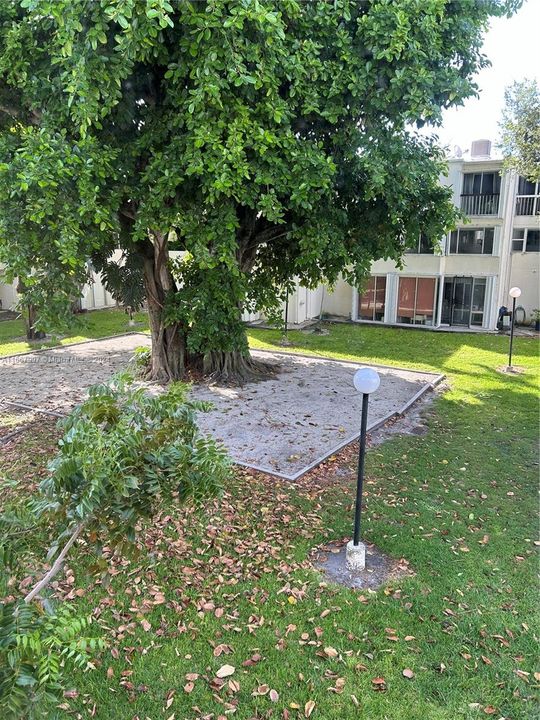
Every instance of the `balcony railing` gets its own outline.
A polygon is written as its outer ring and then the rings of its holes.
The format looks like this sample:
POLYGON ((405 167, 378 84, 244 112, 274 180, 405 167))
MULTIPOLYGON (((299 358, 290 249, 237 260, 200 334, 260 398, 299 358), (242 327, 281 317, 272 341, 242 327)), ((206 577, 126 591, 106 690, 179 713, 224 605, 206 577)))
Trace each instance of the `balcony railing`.
POLYGON ((540 196, 530 195, 522 195, 516 197, 516 215, 523 216, 532 216, 540 214, 540 196))
POLYGON ((461 208, 468 216, 493 215, 497 215, 499 206, 499 194, 461 194, 461 208))

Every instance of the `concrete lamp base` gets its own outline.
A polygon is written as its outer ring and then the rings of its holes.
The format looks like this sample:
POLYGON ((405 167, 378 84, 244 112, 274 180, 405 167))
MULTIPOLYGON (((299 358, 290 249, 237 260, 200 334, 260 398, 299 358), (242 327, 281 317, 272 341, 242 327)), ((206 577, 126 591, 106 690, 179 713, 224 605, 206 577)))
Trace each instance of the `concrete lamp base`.
POLYGON ((356 546, 352 540, 347 543, 346 550, 346 566, 349 571, 354 572, 363 571, 365 567, 366 548, 365 544, 361 542, 356 546))

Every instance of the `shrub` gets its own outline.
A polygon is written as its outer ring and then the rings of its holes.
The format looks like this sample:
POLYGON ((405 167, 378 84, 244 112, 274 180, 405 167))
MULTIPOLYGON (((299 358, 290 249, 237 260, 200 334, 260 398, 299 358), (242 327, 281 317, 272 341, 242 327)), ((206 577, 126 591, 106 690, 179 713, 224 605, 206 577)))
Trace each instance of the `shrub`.
MULTIPOLYGON (((44 709, 44 701, 57 699, 62 687, 62 667, 71 663, 85 666, 90 654, 104 645, 99 639, 80 635, 89 627, 90 620, 76 617, 68 605, 58 608, 40 597, 50 581, 59 572, 72 545, 81 537, 99 559, 94 569, 106 573, 107 561, 101 556, 102 544, 120 555, 135 550, 138 524, 141 518, 151 518, 163 501, 183 503, 190 499, 198 503, 219 493, 230 471, 230 463, 226 452, 211 439, 200 435, 196 423, 196 412, 209 409, 208 403, 187 400, 187 385, 172 384, 165 392, 151 396, 142 388, 135 388, 130 376, 118 376, 110 384, 92 386, 86 400, 61 423, 64 431, 56 456, 49 465, 49 473, 40 485, 38 495, 29 505, 34 516, 56 524, 60 532, 47 557, 54 561, 50 569, 23 599, 0 604, 0 717, 11 718, 34 717, 44 709)), ((17 553, 17 544, 10 542, 10 529, 23 527, 20 512, 0 516, 0 561, 8 571, 17 553)))
POLYGON ((97 385, 91 388, 87 400, 73 411, 63 423, 64 434, 59 444, 59 452, 49 466, 50 473, 40 484, 40 498, 36 504, 37 512, 55 516, 62 527, 61 541, 83 524, 87 534, 105 539, 108 546, 122 553, 135 539, 135 525, 141 517, 152 517, 158 503, 175 500, 185 502, 189 497, 198 501, 219 493, 230 466, 227 455, 212 439, 199 435, 196 423, 196 412, 209 410, 210 404, 186 399, 188 385, 177 383, 170 385, 166 392, 150 396, 144 388, 134 388, 130 377, 117 377, 110 385, 97 385))

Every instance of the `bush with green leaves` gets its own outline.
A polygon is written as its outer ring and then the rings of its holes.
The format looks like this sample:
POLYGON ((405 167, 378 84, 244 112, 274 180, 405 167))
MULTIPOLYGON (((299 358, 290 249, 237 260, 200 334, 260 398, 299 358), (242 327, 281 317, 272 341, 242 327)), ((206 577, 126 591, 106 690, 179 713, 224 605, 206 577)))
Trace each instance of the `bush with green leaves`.
POLYGON ((195 413, 209 409, 208 403, 187 400, 188 386, 178 383, 171 384, 166 392, 151 395, 143 388, 135 388, 130 376, 116 376, 110 384, 92 386, 86 400, 61 422, 64 430, 57 454, 49 465, 49 473, 40 484, 38 494, 25 509, 0 516, 0 553, 4 574, 14 566, 14 559, 21 550, 21 537, 32 528, 27 518, 54 524, 60 531, 47 556, 52 566, 23 599, 0 603, 0 716, 10 718, 35 717, 47 706, 44 701, 59 697, 63 667, 71 662, 85 667, 91 653, 103 646, 99 638, 81 636, 91 621, 76 617, 68 605, 57 607, 44 594, 46 587, 60 570, 71 547, 81 538, 96 560, 92 569, 106 577, 108 562, 103 553, 127 554, 136 550, 137 532, 141 519, 151 518, 162 503, 185 503, 189 498, 198 503, 219 493, 230 471, 230 462, 226 452, 211 439, 199 435, 195 413))
POLYGON ((50 473, 40 484, 40 498, 36 505, 37 511, 55 515, 63 529, 59 542, 73 534, 80 526, 93 536, 103 538, 110 549, 124 553, 135 542, 135 526, 141 517, 152 517, 158 503, 175 500, 184 501, 190 497, 199 500, 218 493, 229 470, 227 455, 212 439, 199 435, 196 423, 196 412, 209 410, 208 403, 186 400, 188 385, 174 382, 166 392, 151 396, 144 387, 134 388, 129 377, 118 377, 111 385, 97 385, 92 388, 86 401, 74 410, 63 423, 65 433, 59 444, 59 452, 50 465, 50 473))
POLYGON ((130 363, 134 369, 136 376, 145 376, 151 361, 151 349, 146 346, 140 346, 135 348, 133 357, 131 358, 130 363))

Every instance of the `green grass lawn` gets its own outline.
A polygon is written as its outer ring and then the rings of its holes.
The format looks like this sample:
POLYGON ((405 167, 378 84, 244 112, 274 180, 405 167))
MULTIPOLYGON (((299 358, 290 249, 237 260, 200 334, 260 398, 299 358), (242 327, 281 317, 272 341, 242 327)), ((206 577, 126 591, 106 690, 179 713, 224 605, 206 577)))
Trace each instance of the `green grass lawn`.
POLYGON ((133 327, 128 325, 129 318, 122 310, 112 309, 105 309, 82 314, 77 316, 75 326, 67 335, 56 338, 49 338, 45 340, 28 342, 25 337, 25 327, 22 319, 5 321, 0 322, 0 356, 32 351, 41 348, 68 344, 133 331, 148 331, 148 319, 147 314, 143 312, 135 314, 134 319, 137 324, 133 327))
MULTIPOLYGON (((537 717, 538 676, 536 555, 538 463, 538 346, 535 340, 516 338, 514 362, 527 372, 509 377, 496 371, 505 361, 509 338, 490 335, 437 333, 333 324, 327 337, 290 332, 295 351, 438 371, 447 374, 449 390, 435 400, 427 415, 427 435, 395 437, 368 452, 364 538, 395 557, 407 559, 416 575, 392 584, 375 594, 355 592, 328 584, 309 566, 310 551, 326 541, 350 537, 355 473, 354 454, 349 449, 295 485, 240 470, 220 503, 212 503, 202 513, 168 506, 143 534, 146 551, 134 560, 113 563, 113 583, 105 589, 87 573, 92 560, 80 546, 57 590, 96 618, 111 646, 95 663, 95 670, 72 675, 63 713, 106 720, 305 718, 328 720, 476 720, 487 717, 514 720, 537 717), (236 668, 230 678, 216 679, 216 671, 226 663, 236 668)), ((4 452, 2 474, 17 485, 8 495, 9 503, 32 490, 51 451, 56 431, 41 420, 4 452)), ((277 349, 278 331, 250 331, 251 347, 277 349)), ((44 556, 46 530, 36 535, 36 558, 44 556)), ((113 334, 117 316, 103 332, 86 329, 86 337, 113 334)), ((21 567, 19 581, 30 569, 21 567)))

